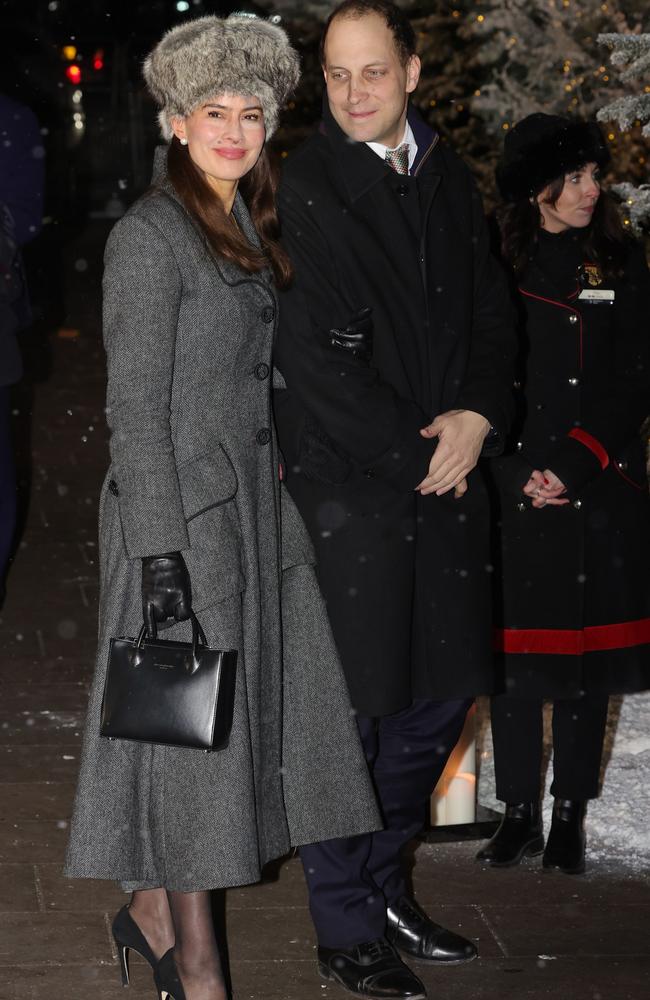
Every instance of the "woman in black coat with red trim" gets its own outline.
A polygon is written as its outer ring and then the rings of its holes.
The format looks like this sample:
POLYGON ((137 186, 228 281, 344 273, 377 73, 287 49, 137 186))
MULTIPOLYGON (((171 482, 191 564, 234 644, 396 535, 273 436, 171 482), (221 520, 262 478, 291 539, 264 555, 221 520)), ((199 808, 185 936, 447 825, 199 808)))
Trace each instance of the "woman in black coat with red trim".
POLYGON ((650 502, 640 428, 650 409, 650 342, 647 319, 650 302, 650 278, 642 248, 626 237, 615 208, 601 189, 600 172, 610 157, 597 125, 538 113, 521 121, 508 136, 496 177, 505 203, 499 215, 503 255, 513 276, 520 312, 520 363, 516 391, 519 415, 510 449, 492 464, 497 509, 497 660, 502 672, 502 691, 491 702, 497 796, 507 804, 504 819, 492 840, 478 853, 478 859, 497 866, 517 864, 524 854, 544 853, 543 866, 572 873, 585 871, 585 801, 597 796, 609 694, 650 688, 650 502), (545 847, 539 806, 542 745, 542 700, 553 699, 554 805, 551 829, 545 847))

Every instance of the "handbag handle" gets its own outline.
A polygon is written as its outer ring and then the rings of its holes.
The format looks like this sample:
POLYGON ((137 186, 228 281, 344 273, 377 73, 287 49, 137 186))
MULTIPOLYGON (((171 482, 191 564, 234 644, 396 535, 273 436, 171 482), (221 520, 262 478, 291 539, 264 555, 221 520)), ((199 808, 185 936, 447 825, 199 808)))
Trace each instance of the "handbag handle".
MULTIPOLYGON (((190 617, 192 628, 192 666, 191 673, 195 673, 200 668, 200 650, 207 647, 207 639, 200 623, 194 612, 190 611, 190 617)), ((142 651, 144 642, 147 637, 154 641, 157 639, 157 630, 155 620, 154 621, 153 634, 150 635, 146 624, 144 621, 141 627, 136 644, 136 659, 137 653, 142 651)))

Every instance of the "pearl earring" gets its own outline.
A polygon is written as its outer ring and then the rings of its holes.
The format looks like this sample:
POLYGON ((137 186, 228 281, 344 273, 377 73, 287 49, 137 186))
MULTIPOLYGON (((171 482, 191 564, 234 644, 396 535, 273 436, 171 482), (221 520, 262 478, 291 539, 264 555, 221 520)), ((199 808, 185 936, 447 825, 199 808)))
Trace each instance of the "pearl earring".
POLYGON ((187 146, 188 142, 187 138, 180 138, 180 144, 184 146, 187 146))

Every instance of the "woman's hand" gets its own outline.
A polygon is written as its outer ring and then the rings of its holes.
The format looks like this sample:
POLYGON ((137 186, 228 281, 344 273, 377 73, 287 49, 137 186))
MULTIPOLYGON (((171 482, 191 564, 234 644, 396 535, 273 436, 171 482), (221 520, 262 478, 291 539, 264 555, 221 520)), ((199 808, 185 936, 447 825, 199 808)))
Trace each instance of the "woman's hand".
POLYGON ((156 556, 142 557, 142 602, 143 618, 150 635, 154 634, 157 623, 161 623, 170 618, 180 621, 186 620, 190 617, 192 600, 189 574, 181 552, 171 552, 156 556))
POLYGON ((568 504, 569 500, 560 496, 566 492, 566 487, 558 477, 549 468, 543 471, 533 470, 529 479, 522 489, 523 493, 532 498, 532 507, 539 509, 547 505, 559 506, 568 504))

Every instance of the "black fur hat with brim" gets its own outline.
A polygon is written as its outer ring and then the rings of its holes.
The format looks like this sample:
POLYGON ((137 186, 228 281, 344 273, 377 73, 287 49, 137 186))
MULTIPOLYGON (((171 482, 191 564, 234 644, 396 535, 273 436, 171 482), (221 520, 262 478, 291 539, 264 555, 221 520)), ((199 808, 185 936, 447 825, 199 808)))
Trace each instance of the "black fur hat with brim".
POLYGON ((496 178, 499 191, 505 201, 512 202, 535 196, 553 181, 592 162, 604 169, 610 159, 610 154, 600 129, 596 123, 536 112, 524 118, 506 135, 502 157, 496 169, 496 178))

